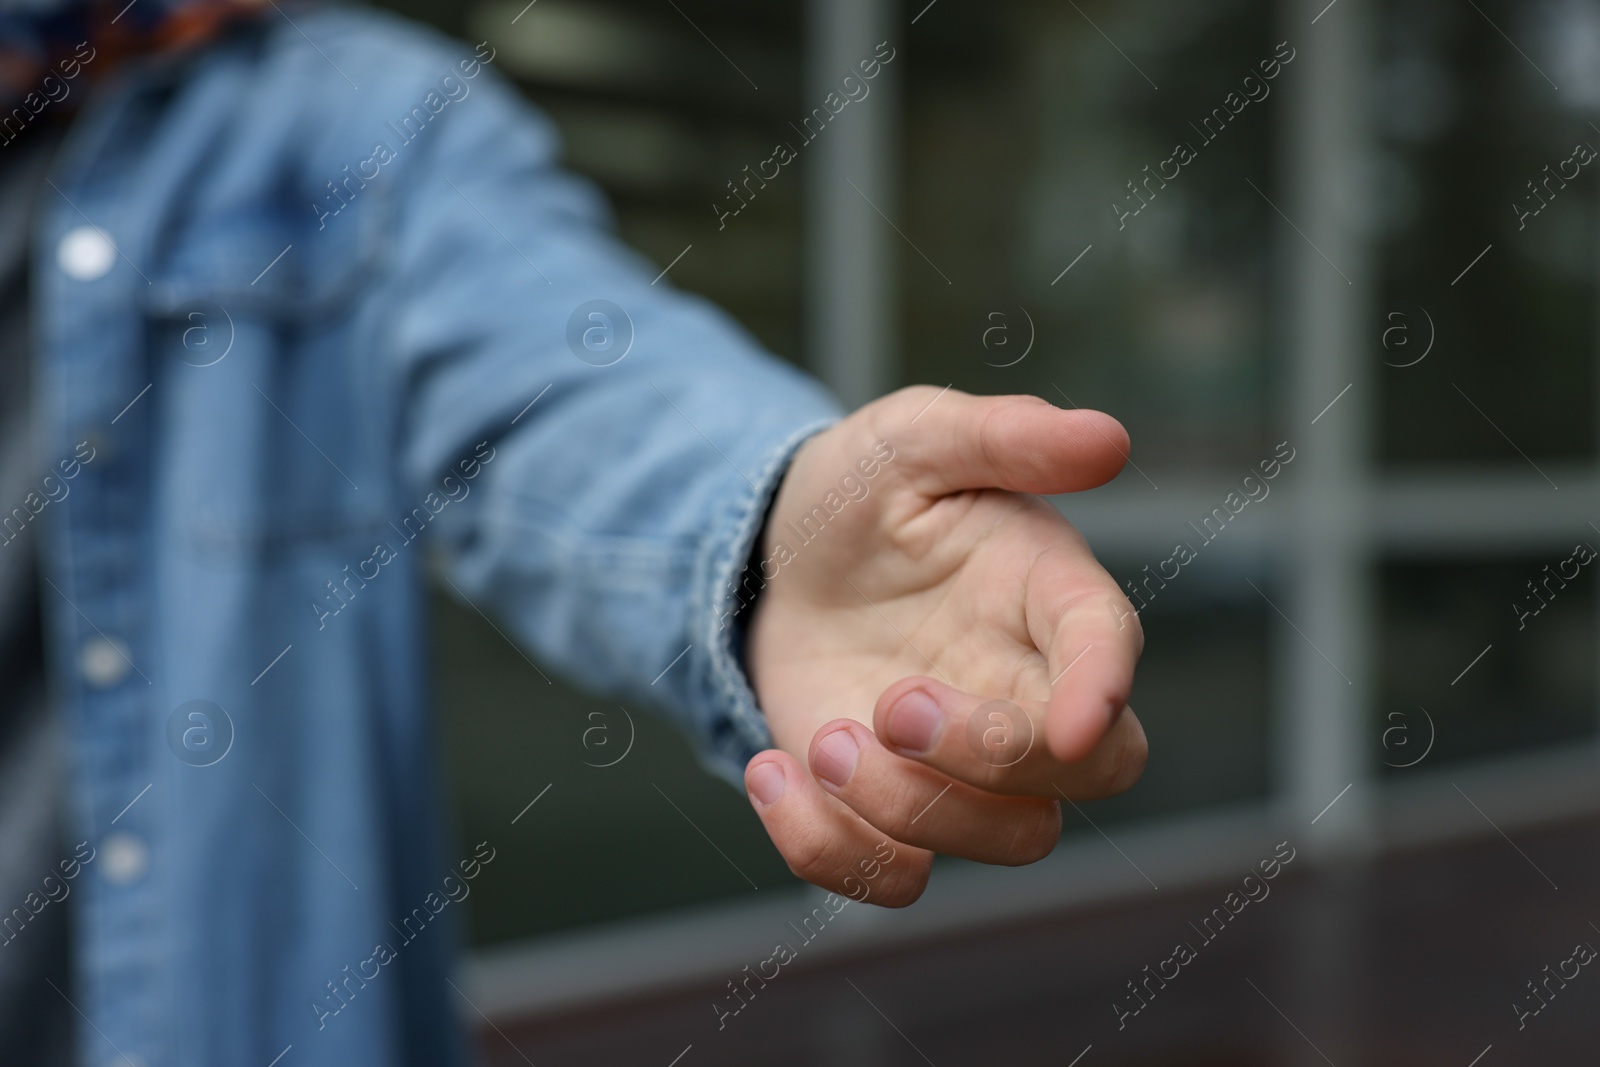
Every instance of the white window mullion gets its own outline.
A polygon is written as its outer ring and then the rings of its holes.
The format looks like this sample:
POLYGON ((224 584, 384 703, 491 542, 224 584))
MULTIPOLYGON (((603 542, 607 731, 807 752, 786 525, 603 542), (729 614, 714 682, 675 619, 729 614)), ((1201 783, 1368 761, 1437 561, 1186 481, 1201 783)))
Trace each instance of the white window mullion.
POLYGON ((860 81, 859 63, 872 58, 878 43, 888 41, 897 58, 881 66, 866 97, 842 111, 815 140, 797 146, 806 167, 804 218, 804 321, 807 364, 852 408, 893 388, 898 334, 897 261, 900 238, 886 218, 901 226, 896 185, 901 121, 898 84, 909 49, 892 0, 808 0, 805 13, 807 28, 800 121, 815 108, 823 108, 827 95, 840 92, 841 79, 854 71, 860 81))
POLYGON ((1375 570, 1368 518, 1373 474, 1374 384, 1361 325, 1369 322, 1377 268, 1362 226, 1361 162, 1371 156, 1363 71, 1370 61, 1366 3, 1349 0, 1313 26, 1298 17, 1299 5, 1288 5, 1285 34, 1299 54, 1281 111, 1282 180, 1270 215, 1287 270, 1288 362, 1279 431, 1297 450, 1289 500, 1293 515, 1276 557, 1276 580, 1265 590, 1278 604, 1267 609, 1277 678, 1275 715, 1277 793, 1291 822, 1312 852, 1331 856, 1364 850, 1370 845, 1372 800, 1367 713, 1374 694, 1375 570))

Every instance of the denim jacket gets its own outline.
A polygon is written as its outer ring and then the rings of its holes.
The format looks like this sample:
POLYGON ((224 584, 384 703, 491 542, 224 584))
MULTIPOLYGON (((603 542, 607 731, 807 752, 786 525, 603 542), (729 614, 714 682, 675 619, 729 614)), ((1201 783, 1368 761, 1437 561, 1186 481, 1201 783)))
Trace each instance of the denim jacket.
POLYGON ((732 776, 769 739, 723 613, 792 450, 837 412, 819 386, 771 357, 713 306, 678 291, 612 237, 595 189, 558 169, 552 127, 496 75, 493 41, 472 50, 370 12, 289 8, 186 59, 130 66, 97 88, 56 163, 35 229, 36 408, 51 477, 26 520, 40 539, 51 679, 70 729, 70 838, 94 849, 72 885, 79 910, 75 992, 84 1062, 176 1067, 445 1066, 465 1059, 459 996, 446 984, 458 933, 444 901, 493 857, 493 844, 447 849, 428 693, 425 575, 436 561, 445 582, 532 654, 589 685, 648 695, 695 734, 708 761, 732 776))

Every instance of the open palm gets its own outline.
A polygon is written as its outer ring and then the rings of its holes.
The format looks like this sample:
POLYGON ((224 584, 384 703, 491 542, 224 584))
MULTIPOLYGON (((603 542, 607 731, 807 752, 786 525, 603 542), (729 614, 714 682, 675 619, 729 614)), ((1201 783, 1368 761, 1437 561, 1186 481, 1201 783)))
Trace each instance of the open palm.
POLYGON ((884 397, 812 439, 797 453, 770 512, 757 569, 762 588, 749 629, 748 659, 752 680, 778 747, 751 759, 745 781, 768 832, 796 874, 823 887, 896 907, 921 895, 934 851, 1002 865, 1028 863, 1047 855, 1060 833, 1059 800, 1105 796, 1131 786, 1144 768, 1146 738, 1126 703, 1143 638, 1133 610, 1073 527, 1037 495, 1087 489, 1114 478, 1127 456, 1127 435, 1116 421, 1097 412, 1061 410, 1035 397, 982 398, 919 386, 884 397))

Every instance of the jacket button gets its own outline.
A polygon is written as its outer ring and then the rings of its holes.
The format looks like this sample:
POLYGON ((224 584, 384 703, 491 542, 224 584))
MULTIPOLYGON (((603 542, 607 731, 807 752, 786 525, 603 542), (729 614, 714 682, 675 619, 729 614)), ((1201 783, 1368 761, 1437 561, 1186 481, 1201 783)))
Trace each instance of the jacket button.
POLYGON ((58 247, 58 264, 69 277, 79 281, 91 281, 106 275, 114 264, 117 252, 109 237, 97 228, 85 225, 76 228, 67 233, 58 247))
POLYGON ((92 687, 103 689, 116 685, 126 677, 132 666, 126 645, 119 640, 105 637, 96 637, 85 644, 80 652, 79 667, 82 676, 92 687))
POLYGON ((144 874, 149 864, 149 848, 139 836, 125 832, 114 832, 103 839, 98 854, 98 860, 107 881, 116 886, 125 886, 135 881, 144 874))

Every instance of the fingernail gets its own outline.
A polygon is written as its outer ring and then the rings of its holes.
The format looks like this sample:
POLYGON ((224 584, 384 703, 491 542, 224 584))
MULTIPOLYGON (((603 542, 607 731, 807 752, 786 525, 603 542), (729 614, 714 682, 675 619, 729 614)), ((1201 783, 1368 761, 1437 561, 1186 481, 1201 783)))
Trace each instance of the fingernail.
POLYGON ((786 782, 783 770, 774 762, 769 761, 759 764, 750 770, 746 780, 748 789, 763 807, 769 807, 780 799, 785 789, 786 782))
POLYGON ((900 698, 891 709, 887 717, 886 732, 889 743, 900 750, 919 753, 930 751, 934 746, 943 721, 943 715, 938 705, 928 694, 920 690, 912 690, 900 698))
POLYGON ((813 760, 813 770, 820 779, 837 788, 847 784, 854 771, 859 753, 858 745, 849 728, 841 728, 821 739, 817 744, 813 760))

